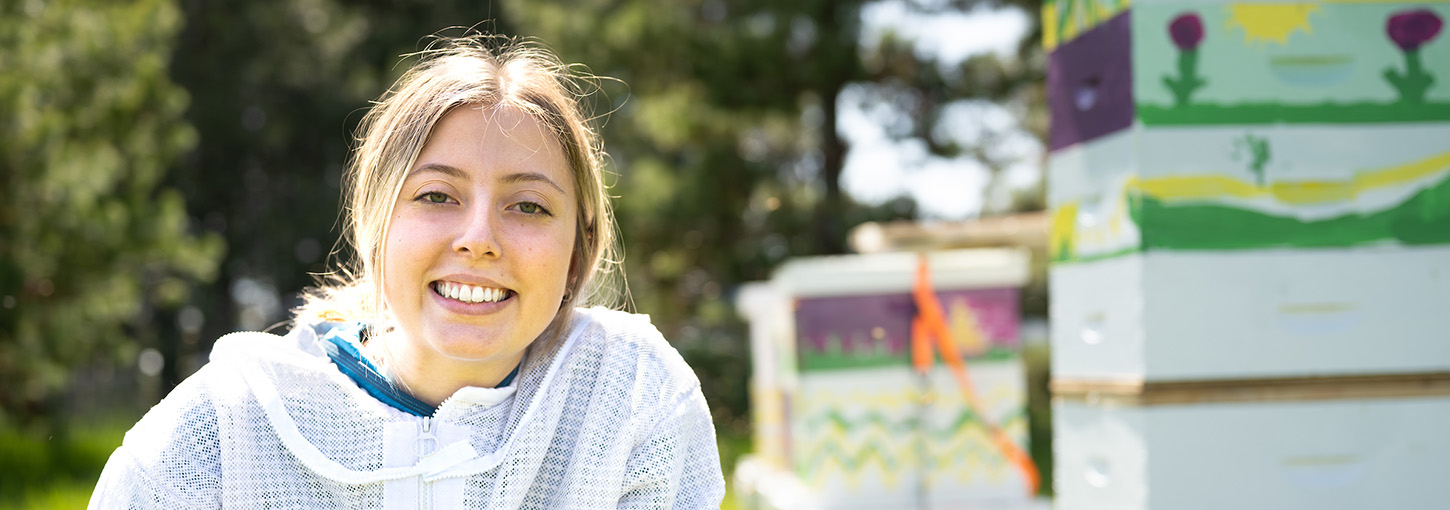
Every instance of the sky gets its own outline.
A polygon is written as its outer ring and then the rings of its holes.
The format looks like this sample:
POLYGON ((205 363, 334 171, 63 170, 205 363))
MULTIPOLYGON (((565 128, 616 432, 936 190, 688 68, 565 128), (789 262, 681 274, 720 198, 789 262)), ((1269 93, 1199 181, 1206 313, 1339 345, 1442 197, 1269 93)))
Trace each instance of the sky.
MULTIPOLYGON (((916 199, 924 218, 947 220, 977 217, 982 207, 989 172, 983 164, 971 158, 948 159, 929 155, 923 143, 892 141, 883 128, 902 113, 890 105, 871 101, 868 89, 853 85, 841 93, 838 130, 850 145, 842 175, 842 189, 859 201, 875 204, 906 194, 916 199)), ((1029 14, 1012 8, 978 9, 963 14, 925 15, 914 13, 899 0, 886 0, 868 5, 861 10, 864 44, 871 47, 889 30, 912 42, 918 55, 935 57, 946 63, 956 63, 977 54, 993 52, 1003 56, 1013 55, 1019 40, 1030 27, 1029 14)), ((1006 174, 1010 186, 1027 187, 1040 178, 1043 147, 1034 137, 1018 128, 1014 115, 1002 106, 982 101, 954 103, 941 128, 945 134, 968 146, 984 137, 996 137, 991 150, 1017 162, 1009 167, 1006 174)))

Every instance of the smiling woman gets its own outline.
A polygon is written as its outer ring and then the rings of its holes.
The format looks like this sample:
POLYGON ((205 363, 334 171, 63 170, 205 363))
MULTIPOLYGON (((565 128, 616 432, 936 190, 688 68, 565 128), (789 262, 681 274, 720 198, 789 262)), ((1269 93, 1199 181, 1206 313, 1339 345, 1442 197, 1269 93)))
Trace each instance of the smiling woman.
POLYGON ((365 116, 348 173, 348 238, 359 257, 334 281, 311 294, 286 337, 240 332, 218 340, 208 363, 139 421, 109 461, 91 501, 91 508, 717 508, 724 493, 713 427, 697 378, 645 317, 590 306, 612 295, 602 276, 612 273, 614 226, 600 172, 601 148, 577 102, 582 88, 552 56, 534 47, 477 36, 439 41, 365 116))
POLYGON ((378 338, 395 372, 421 400, 437 405, 462 385, 492 387, 513 370, 527 348, 559 314, 566 295, 578 214, 577 195, 562 149, 543 126, 514 107, 471 104, 453 108, 438 123, 398 195, 384 251, 384 300, 398 327, 393 333, 378 338))

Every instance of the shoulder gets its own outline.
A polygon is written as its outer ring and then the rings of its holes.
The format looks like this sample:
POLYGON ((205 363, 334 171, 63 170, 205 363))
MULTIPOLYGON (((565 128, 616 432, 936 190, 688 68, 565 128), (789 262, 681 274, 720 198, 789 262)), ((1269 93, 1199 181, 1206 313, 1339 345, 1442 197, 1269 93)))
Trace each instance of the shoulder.
MULTIPOLYGON (((256 365, 267 359, 289 359, 308 355, 297 348, 297 334, 282 337, 268 333, 246 332, 225 335, 216 341, 208 363, 181 383, 147 413, 126 435, 125 446, 134 450, 139 454, 155 456, 174 450, 161 446, 190 437, 215 440, 218 409, 232 406, 241 401, 250 400, 250 391, 240 371, 241 365, 256 365)), ((194 446, 206 446, 203 440, 194 446)))
POLYGON ((281 364, 300 365, 318 365, 327 361, 326 356, 308 352, 308 346, 317 350, 310 332, 299 334, 295 332, 284 337, 266 333, 247 332, 229 334, 218 339, 213 347, 209 362, 186 379, 149 411, 125 436, 124 446, 132 451, 142 465, 150 463, 169 464, 177 460, 161 458, 170 455, 209 455, 218 438, 218 416, 226 416, 236 407, 255 406, 254 389, 242 371, 252 367, 269 367, 281 364), (168 448, 185 444, 188 448, 168 448))
POLYGON ((255 444, 276 438, 270 431, 280 426, 271 419, 266 405, 275 401, 277 409, 295 419, 317 421, 314 417, 342 407, 355 411, 334 421, 351 420, 336 427, 360 432, 367 428, 353 422, 377 419, 362 406, 349 406, 359 399, 356 389, 342 383, 347 382, 317 345, 313 330, 303 327, 285 336, 252 332, 227 334, 215 342, 209 362, 181 383, 128 431, 117 454, 125 463, 162 487, 172 487, 189 501, 199 500, 185 492, 215 489, 209 485, 220 473, 223 456, 240 444, 255 444))
POLYGON ((576 309, 573 323, 569 333, 578 350, 595 353, 594 355, 616 361, 632 360, 642 376, 656 377, 698 386, 698 379, 679 353, 651 322, 648 315, 630 313, 599 307, 585 309, 576 309))
POLYGON ((718 507, 724 490, 712 420, 696 374, 646 316, 595 308, 578 311, 572 332, 578 334, 576 349, 586 352, 598 352, 602 367, 592 393, 627 395, 629 414, 619 423, 628 423, 625 434, 629 439, 620 506, 696 508, 718 507))
POLYGON ((210 363, 267 363, 314 362, 327 360, 326 354, 317 344, 317 334, 314 326, 296 326, 285 336, 259 332, 237 332, 224 335, 215 342, 210 355, 210 363))
POLYGON ((214 500, 220 488, 221 461, 217 398, 214 389, 228 387, 227 373, 209 364, 185 380, 150 410, 126 433, 121 447, 116 450, 106 468, 110 480, 120 480, 126 492, 144 495, 143 499, 172 500, 202 506, 214 500))
POLYGON ((649 316, 595 307, 588 309, 577 309, 570 330, 568 343, 573 344, 566 363, 567 367, 593 366, 588 383, 600 388, 619 389, 618 395, 627 394, 634 418, 643 422, 654 422, 687 400, 700 398, 700 383, 695 373, 678 352, 650 321, 649 316))

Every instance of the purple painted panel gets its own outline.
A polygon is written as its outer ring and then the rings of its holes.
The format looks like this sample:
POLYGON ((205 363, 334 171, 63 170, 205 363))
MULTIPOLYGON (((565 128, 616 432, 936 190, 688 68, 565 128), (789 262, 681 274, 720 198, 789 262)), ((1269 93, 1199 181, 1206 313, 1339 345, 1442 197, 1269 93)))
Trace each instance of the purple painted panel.
POLYGON ((1049 132, 1049 150, 1054 151, 1078 143, 1088 141, 1130 127, 1135 117, 1135 109, 1132 94, 1132 78, 1130 9, 1085 32, 1073 40, 1059 46, 1048 57, 1047 91, 1051 121, 1049 132))
MULTIPOLYGON (((799 358, 803 369, 823 369, 907 363, 909 357, 910 325, 916 311, 910 293, 798 299, 795 314, 799 358)), ((1018 344, 1018 288, 998 288, 946 291, 938 293, 947 316, 948 324, 966 354, 971 357, 1005 349, 1015 350, 1018 344)))

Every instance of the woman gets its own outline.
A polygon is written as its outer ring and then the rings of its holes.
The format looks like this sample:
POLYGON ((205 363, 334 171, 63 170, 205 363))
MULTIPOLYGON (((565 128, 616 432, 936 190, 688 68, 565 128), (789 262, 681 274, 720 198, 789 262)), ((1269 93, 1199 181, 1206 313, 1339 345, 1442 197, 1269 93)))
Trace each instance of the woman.
POLYGON ((217 341, 209 363, 170 394, 135 426, 109 461, 91 501, 91 508, 717 508, 724 493, 713 428, 699 385, 691 370, 643 316, 576 306, 594 304, 602 294, 615 229, 601 177, 601 150, 576 101, 577 93, 563 66, 542 50, 512 44, 494 53, 482 36, 445 40, 403 76, 365 116, 349 170, 348 238, 359 257, 349 278, 314 293, 300 311, 291 334, 235 333, 217 341))

